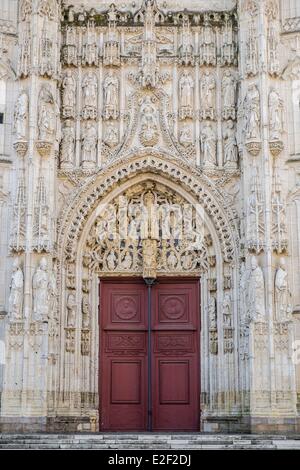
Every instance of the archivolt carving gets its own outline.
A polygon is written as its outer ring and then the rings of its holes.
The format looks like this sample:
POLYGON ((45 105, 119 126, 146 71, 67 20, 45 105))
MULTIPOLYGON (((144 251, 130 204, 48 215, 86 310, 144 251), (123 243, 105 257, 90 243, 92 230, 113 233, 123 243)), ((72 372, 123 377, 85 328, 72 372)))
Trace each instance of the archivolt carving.
POLYGON ((74 261, 77 249, 77 244, 85 224, 85 221, 106 194, 122 182, 139 174, 148 173, 161 174, 171 180, 174 184, 178 184, 194 196, 213 223, 218 236, 225 261, 230 262, 237 250, 238 234, 234 219, 234 215, 229 209, 225 210, 226 205, 220 193, 210 180, 198 171, 190 168, 182 163, 180 168, 173 162, 160 158, 153 152, 140 152, 136 159, 120 161, 108 168, 100 175, 92 176, 70 201, 69 210, 65 209, 59 220, 58 246, 64 251, 64 256, 70 261, 74 261))

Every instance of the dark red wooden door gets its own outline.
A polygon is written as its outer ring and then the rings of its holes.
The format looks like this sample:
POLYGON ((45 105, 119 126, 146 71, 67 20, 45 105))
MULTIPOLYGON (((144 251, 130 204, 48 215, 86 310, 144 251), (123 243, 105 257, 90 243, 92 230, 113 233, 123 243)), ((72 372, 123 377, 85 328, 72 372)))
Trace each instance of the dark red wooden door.
POLYGON ((176 281, 162 281, 153 287, 152 294, 153 313, 152 318, 152 345, 153 363, 152 372, 153 394, 153 430, 180 431, 198 430, 200 418, 199 413, 200 406, 199 395, 199 290, 199 280, 193 281, 176 281))
MULTIPOLYGON (((158 431, 184 430, 189 431, 199 430, 199 280, 170 281, 161 280, 151 289, 151 376, 152 416, 153 430, 158 431)), ((148 316, 147 287, 142 280, 119 281, 106 280, 101 282, 101 297, 100 314, 101 322, 100 355, 100 421, 102 430, 115 431, 130 431, 147 430, 148 408, 148 353, 147 349, 148 329, 148 316)))
POLYGON ((147 423, 147 297, 147 291, 143 282, 136 281, 128 282, 116 281, 102 281, 100 294, 101 304, 100 314, 102 329, 100 370, 99 374, 100 380, 99 388, 101 392, 100 401, 102 405, 100 411, 101 426, 103 430, 117 431, 134 430, 145 430, 147 423))

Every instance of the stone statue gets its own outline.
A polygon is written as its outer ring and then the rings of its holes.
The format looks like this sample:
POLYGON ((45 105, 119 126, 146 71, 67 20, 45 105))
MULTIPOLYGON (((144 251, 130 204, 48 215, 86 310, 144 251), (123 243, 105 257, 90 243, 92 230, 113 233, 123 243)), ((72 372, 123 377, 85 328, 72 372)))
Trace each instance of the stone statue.
POLYGON ((232 164, 236 165, 238 161, 238 152, 237 145, 235 128, 233 120, 229 120, 225 129, 223 133, 224 145, 224 164, 232 164))
POLYGON ((155 106, 153 103, 150 95, 147 95, 143 100, 141 106, 141 140, 144 145, 156 145, 158 138, 158 124, 157 111, 155 106))
POLYGON ((275 279, 275 317, 276 321, 281 322, 287 321, 291 319, 292 306, 291 303, 291 293, 289 289, 288 280, 288 275, 286 267, 285 259, 281 257, 280 261, 279 266, 276 272, 275 279))
POLYGON ((201 32, 200 39, 200 63, 207 65, 216 65, 216 54, 215 35, 210 25, 206 19, 204 25, 201 32))
POLYGON ((272 22, 269 23, 268 34, 268 65, 269 73, 274 76, 278 75, 280 71, 280 63, 278 57, 279 35, 279 33, 277 29, 273 24, 272 22))
POLYGON ((129 251, 126 251, 125 255, 122 261, 122 267, 124 270, 128 270, 131 269, 133 261, 132 258, 132 256, 129 251))
POLYGON ((173 250, 172 251, 171 250, 167 259, 169 269, 171 269, 171 270, 175 269, 178 263, 178 260, 173 250))
POLYGON ((181 118, 190 117, 193 109, 193 96, 194 82, 191 76, 188 71, 184 71, 179 81, 179 88, 180 106, 180 110, 181 118))
POLYGON ((61 159, 60 159, 62 166, 68 166, 73 165, 74 161, 75 139, 75 132, 73 122, 70 120, 66 120, 64 126, 62 130, 61 153, 61 159))
POLYGON ((23 293, 24 279, 23 272, 19 264, 19 260, 15 259, 13 266, 13 270, 11 279, 9 301, 9 313, 11 320, 21 320, 23 317, 22 309, 23 307, 23 293))
POLYGON ((52 94, 50 90, 44 85, 41 90, 39 98, 38 113, 38 121, 39 139, 42 141, 51 142, 54 140, 56 128, 56 112, 54 99, 52 94))
POLYGON ((104 138, 105 143, 110 147, 115 147, 119 142, 118 131, 113 125, 109 125, 106 130, 104 138))
POLYGON ((75 297, 73 294, 69 294, 68 296, 67 303, 67 328, 75 328, 76 324, 76 314, 77 306, 75 297))
POLYGON ((49 294, 49 281, 48 264, 47 259, 43 257, 40 261, 38 266, 33 276, 33 315, 35 321, 43 321, 48 320, 49 294))
POLYGON ((90 162, 95 163, 96 161, 96 155, 97 135, 97 131, 95 126, 92 122, 88 121, 86 125, 85 130, 83 133, 82 140, 82 162, 90 162))
POLYGON ((22 92, 19 96, 16 103, 15 107, 14 118, 14 124, 16 135, 18 140, 26 140, 28 137, 28 121, 29 105, 29 101, 28 96, 26 92, 22 92))
POLYGON ((63 94, 62 98, 63 114, 64 117, 74 117, 75 113, 76 91, 76 84, 75 79, 71 71, 69 69, 66 73, 62 82, 63 94))
POLYGON ((208 308, 209 324, 209 328, 213 330, 217 330, 217 318, 216 299, 213 297, 211 297, 208 304, 208 308))
POLYGON ((227 292, 224 297, 222 306, 223 322, 224 327, 229 328, 233 327, 232 326, 232 318, 231 303, 231 299, 229 294, 227 292))
POLYGON ((82 328, 87 329, 91 328, 90 327, 90 308, 88 295, 83 295, 82 302, 82 328))
POLYGON ((236 94, 236 82, 232 74, 228 70, 223 74, 222 85, 223 110, 223 118, 228 119, 230 118, 235 119, 236 94))
POLYGON ((116 267, 117 262, 117 258, 115 253, 114 251, 110 251, 106 259, 106 263, 109 271, 114 271, 116 267))
POLYGON ((258 89, 256 85, 252 84, 249 88, 246 98, 245 115, 246 122, 245 125, 245 133, 247 141, 252 139, 257 140, 260 138, 260 118, 261 120, 260 111, 260 97, 258 89))
POLYGON ((109 74, 104 81, 103 87, 104 89, 104 118, 107 119, 111 118, 113 119, 117 119, 119 114, 119 82, 117 77, 115 77, 112 70, 110 70, 109 74))
POLYGON ((249 25, 249 29, 247 41, 246 46, 247 50, 246 51, 246 70, 248 75, 250 75, 254 76, 257 74, 258 70, 258 60, 257 39, 257 35, 255 27, 253 22, 251 21, 249 25))
POLYGON ((190 126, 189 125, 185 125, 180 132, 180 135, 179 140, 182 146, 188 146, 192 144, 193 142, 192 130, 190 126))
POLYGON ((95 119, 97 111, 97 105, 98 101, 97 96, 97 91, 98 87, 96 75, 90 70, 85 76, 82 83, 83 101, 83 116, 86 118, 90 117, 95 119))
POLYGON ((18 72, 19 77, 26 77, 29 75, 31 66, 31 37, 30 24, 26 23, 24 30, 19 42, 19 49, 18 72))
POLYGON ((215 111, 215 104, 216 100, 215 95, 216 85, 215 80, 212 74, 207 70, 202 77, 200 86, 201 102, 201 111, 202 119, 214 119, 215 111))
POLYGON ((216 157, 216 135, 214 130, 211 124, 206 123, 201 133, 200 139, 201 149, 201 150, 203 154, 203 161, 205 165, 211 165, 215 166, 217 164, 216 157))
POLYGON ((269 95, 269 119, 270 139, 275 141, 276 140, 281 140, 283 131, 283 115, 282 117, 283 109, 283 103, 278 93, 272 88, 269 95))
POLYGON ((157 276, 157 240, 149 239, 144 239, 143 242, 143 278, 154 278, 154 280, 157 276))
POLYGON ((251 271, 248 288, 248 307, 250 312, 250 316, 253 321, 265 321, 265 314, 266 316, 265 307, 265 284, 264 279, 263 272, 259 265, 256 257, 252 255, 251 262, 251 271))

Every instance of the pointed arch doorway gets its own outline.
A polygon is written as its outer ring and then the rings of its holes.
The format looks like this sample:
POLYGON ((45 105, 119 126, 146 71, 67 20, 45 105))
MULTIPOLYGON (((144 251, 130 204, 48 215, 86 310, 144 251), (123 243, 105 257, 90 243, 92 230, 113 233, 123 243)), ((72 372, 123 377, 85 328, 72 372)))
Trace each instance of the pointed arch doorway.
POLYGON ((200 427, 200 321, 199 278, 159 278, 154 285, 148 286, 142 278, 103 279, 100 284, 101 293, 100 316, 101 333, 100 344, 100 429, 104 431, 197 431, 200 427))

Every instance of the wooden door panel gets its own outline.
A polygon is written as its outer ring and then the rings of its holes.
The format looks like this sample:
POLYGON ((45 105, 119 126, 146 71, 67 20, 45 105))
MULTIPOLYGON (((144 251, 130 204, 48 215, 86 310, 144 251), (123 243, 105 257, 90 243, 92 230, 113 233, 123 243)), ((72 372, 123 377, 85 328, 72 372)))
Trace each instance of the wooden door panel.
POLYGON ((121 281, 105 281, 101 283, 101 320, 102 330, 100 350, 101 358, 100 379, 99 390, 101 390, 101 429, 112 431, 126 431, 145 430, 147 421, 147 292, 144 284, 138 280, 120 282, 121 281))
POLYGON ((198 283, 193 282, 193 284, 184 284, 176 282, 172 283, 165 283, 161 282, 153 288, 154 300, 153 298, 154 308, 152 326, 154 330, 165 329, 173 330, 176 329, 182 330, 187 329, 196 329, 198 324, 197 312, 199 311, 199 306, 197 302, 198 295, 195 294, 198 288, 198 283))
POLYGON ((102 296, 104 295, 104 301, 105 315, 103 315, 102 326, 104 329, 115 330, 124 330, 147 329, 147 311, 144 309, 147 301, 147 293, 144 285, 138 281, 134 282, 128 282, 107 284, 104 280, 102 296))
POLYGON ((179 283, 166 281, 162 281, 153 288, 153 303, 154 307, 152 328, 153 344, 153 368, 152 372, 153 390, 153 431, 194 431, 199 430, 200 421, 199 410, 200 405, 199 378, 199 281, 183 281, 179 283))

